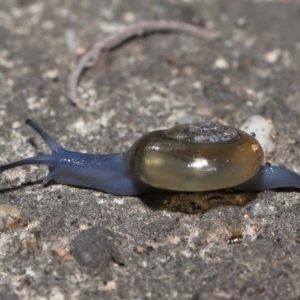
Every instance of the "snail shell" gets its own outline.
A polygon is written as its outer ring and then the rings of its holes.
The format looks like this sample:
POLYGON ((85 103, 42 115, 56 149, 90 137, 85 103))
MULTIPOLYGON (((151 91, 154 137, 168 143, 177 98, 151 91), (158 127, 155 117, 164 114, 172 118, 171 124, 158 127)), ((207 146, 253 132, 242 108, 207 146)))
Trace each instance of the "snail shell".
POLYGON ((263 159, 263 152, 262 148, 256 139, 250 135, 240 130, 227 126, 210 122, 199 122, 199 123, 179 125, 168 130, 158 130, 145 135, 138 139, 128 151, 126 157, 126 164, 133 177, 138 177, 141 181, 157 188, 178 191, 201 191, 214 190, 232 187, 242 183, 254 176, 262 165, 263 159))

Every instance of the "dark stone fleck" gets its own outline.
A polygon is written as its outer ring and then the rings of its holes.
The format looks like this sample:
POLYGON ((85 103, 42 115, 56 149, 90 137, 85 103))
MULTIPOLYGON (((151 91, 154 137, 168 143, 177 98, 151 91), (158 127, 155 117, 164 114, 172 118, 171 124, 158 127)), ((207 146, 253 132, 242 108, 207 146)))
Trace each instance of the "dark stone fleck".
POLYGON ((203 91, 205 96, 211 101, 221 103, 233 102, 237 101, 238 97, 226 87, 219 84, 211 83, 204 87, 203 91))
POLYGON ((119 252, 115 244, 115 240, 114 235, 111 231, 103 227, 99 226, 95 226, 79 233, 75 239, 73 249, 76 260, 82 265, 89 268, 97 269, 102 272, 109 264, 112 259, 117 263, 124 266, 124 260, 122 256, 119 252))

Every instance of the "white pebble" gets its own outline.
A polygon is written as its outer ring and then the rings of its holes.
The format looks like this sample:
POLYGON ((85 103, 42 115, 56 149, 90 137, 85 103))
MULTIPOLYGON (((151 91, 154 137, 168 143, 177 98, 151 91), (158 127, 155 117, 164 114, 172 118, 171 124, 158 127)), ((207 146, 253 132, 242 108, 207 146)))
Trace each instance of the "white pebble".
POLYGON ((250 134, 255 132, 255 136, 261 145, 263 149, 265 154, 268 155, 275 151, 275 144, 274 140, 276 136, 276 132, 274 126, 272 122, 259 115, 254 115, 249 118, 240 128, 242 130, 250 134))
POLYGON ((281 53, 281 50, 277 48, 275 48, 275 49, 269 52, 264 55, 264 59, 268 62, 273 64, 273 63, 277 62, 278 59, 281 53))
POLYGON ((227 69, 229 68, 229 64, 228 63, 225 59, 226 58, 220 57, 219 58, 218 57, 214 63, 213 62, 212 68, 215 69, 227 69))

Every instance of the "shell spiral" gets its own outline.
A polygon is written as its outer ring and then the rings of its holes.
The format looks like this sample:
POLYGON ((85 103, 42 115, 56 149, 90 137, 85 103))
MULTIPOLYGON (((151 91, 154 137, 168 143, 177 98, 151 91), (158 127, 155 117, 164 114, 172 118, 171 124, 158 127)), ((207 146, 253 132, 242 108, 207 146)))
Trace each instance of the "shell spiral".
POLYGON ((200 191, 215 190, 232 187, 246 181, 255 175, 259 169, 263 161, 263 152, 262 148, 256 139, 250 135, 240 130, 219 124, 210 122, 200 122, 198 123, 180 125, 167 130, 158 130, 145 135, 138 139, 128 151, 125 156, 125 163, 128 170, 132 177, 138 177, 141 181, 157 188, 178 191, 200 191))

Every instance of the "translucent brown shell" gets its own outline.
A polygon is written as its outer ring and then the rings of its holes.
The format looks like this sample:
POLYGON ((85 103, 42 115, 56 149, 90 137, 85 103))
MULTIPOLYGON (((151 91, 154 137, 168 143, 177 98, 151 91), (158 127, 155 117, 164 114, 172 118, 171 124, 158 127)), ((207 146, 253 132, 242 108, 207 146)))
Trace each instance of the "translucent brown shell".
POLYGON ((179 125, 168 130, 158 130, 145 135, 136 141, 127 153, 126 158, 127 167, 130 173, 134 177, 138 176, 140 180, 148 184, 157 188, 178 191, 198 191, 215 190, 232 187, 242 183, 246 181, 255 175, 259 169, 263 161, 263 152, 262 148, 256 139, 250 135, 240 130, 231 127, 209 122, 202 122, 200 123, 179 125))

